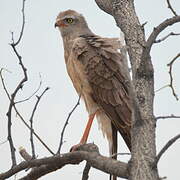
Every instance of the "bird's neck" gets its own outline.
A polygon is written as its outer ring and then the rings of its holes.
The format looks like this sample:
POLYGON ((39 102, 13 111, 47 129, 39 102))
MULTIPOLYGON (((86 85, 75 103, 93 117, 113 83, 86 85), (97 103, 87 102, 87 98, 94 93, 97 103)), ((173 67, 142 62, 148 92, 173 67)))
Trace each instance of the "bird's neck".
POLYGON ((82 35, 93 35, 93 34, 89 28, 88 29, 82 32, 80 31, 75 32, 67 34, 66 36, 66 34, 62 36, 63 40, 64 47, 64 51, 65 61, 67 62, 68 59, 73 45, 74 40, 82 35))

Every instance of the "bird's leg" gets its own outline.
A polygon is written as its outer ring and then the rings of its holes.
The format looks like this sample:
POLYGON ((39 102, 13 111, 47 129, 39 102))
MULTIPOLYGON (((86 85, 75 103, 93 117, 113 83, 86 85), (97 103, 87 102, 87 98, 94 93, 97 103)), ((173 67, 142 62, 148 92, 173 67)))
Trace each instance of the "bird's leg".
POLYGON ((97 111, 96 112, 90 115, 89 116, 88 122, 85 129, 82 137, 79 144, 73 146, 70 151, 75 151, 76 149, 77 148, 81 145, 86 143, 88 138, 89 134, 92 124, 94 118, 97 111))

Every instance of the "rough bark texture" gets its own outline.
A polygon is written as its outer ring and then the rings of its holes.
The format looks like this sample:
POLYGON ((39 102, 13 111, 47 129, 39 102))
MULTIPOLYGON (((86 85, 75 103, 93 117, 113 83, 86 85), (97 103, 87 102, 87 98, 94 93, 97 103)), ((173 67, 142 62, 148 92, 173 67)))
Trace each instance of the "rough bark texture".
POLYGON ((134 89, 134 121, 132 131, 132 157, 130 163, 130 174, 129 179, 134 180, 154 180, 159 179, 158 172, 156 168, 153 169, 152 166, 156 156, 155 135, 155 121, 153 113, 154 86, 153 68, 150 55, 146 49, 146 44, 144 32, 142 27, 135 12, 133 0, 109 0, 105 1, 101 0, 96 0, 96 2, 101 9, 113 16, 116 22, 118 27, 122 30, 125 36, 125 39, 132 68, 132 81, 134 89))
MULTIPOLYGON (((29 161, 24 161, 19 164, 6 172, 2 173, 0 173, 0 180, 8 179, 8 178, 17 173, 28 168, 32 168, 32 170, 24 177, 20 179, 22 180, 35 180, 49 173, 57 170, 60 169, 66 165, 71 164, 78 164, 84 160, 86 160, 90 166, 91 166, 104 172, 109 174, 113 174, 119 177, 126 178, 128 178, 128 167, 127 163, 125 163, 100 155, 99 152, 98 147, 94 144, 87 144, 80 146, 77 150, 77 151, 59 155, 57 155, 45 158, 28 160, 29 161)), ((23 152, 23 157, 25 157, 29 156, 26 151, 24 151, 20 153, 22 154, 23 152)))

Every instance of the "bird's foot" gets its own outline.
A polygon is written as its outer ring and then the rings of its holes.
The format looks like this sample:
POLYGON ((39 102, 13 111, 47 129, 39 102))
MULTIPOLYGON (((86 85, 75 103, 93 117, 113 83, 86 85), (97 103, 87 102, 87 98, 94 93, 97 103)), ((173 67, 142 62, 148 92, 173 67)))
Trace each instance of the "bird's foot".
POLYGON ((70 152, 72 152, 77 151, 80 146, 84 144, 85 143, 79 143, 71 147, 70 152))

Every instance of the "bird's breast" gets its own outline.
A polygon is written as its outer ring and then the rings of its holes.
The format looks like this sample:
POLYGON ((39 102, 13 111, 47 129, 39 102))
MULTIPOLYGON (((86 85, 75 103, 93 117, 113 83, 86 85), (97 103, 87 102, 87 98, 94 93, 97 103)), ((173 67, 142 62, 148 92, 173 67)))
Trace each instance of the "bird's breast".
POLYGON ((84 65, 79 61, 73 57, 69 57, 67 62, 66 65, 68 74, 70 77, 74 87, 79 95, 80 93, 85 103, 86 107, 87 110, 89 114, 91 114, 97 111, 98 108, 99 110, 99 107, 95 101, 93 100, 92 95, 92 89, 89 82, 88 81, 87 77, 84 70, 84 65))

